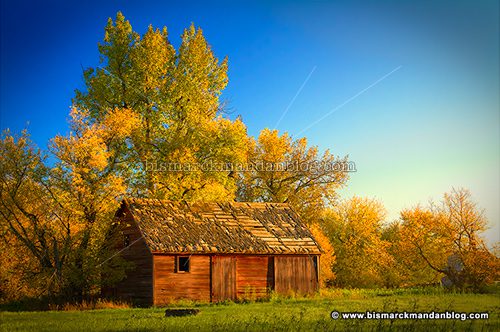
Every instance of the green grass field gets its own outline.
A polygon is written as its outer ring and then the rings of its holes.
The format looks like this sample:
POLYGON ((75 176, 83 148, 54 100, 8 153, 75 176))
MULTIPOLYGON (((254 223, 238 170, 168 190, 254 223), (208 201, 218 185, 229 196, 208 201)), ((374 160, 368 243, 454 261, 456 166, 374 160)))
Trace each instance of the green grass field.
POLYGON ((295 298, 273 297, 267 302, 211 304, 179 303, 175 307, 195 307, 201 311, 198 315, 186 317, 164 317, 164 308, 134 309, 111 309, 80 311, 0 312, 0 331, 186 331, 357 331, 361 330, 384 331, 394 329, 408 331, 500 331, 500 298, 498 293, 489 294, 445 293, 437 289, 430 290, 420 289, 418 290, 336 290, 324 292, 314 297, 306 298, 295 298), (388 320, 332 319, 329 314, 334 310, 344 312, 359 311, 372 311, 398 312, 405 311, 419 312, 430 311, 487 312, 491 315, 488 320, 388 320))

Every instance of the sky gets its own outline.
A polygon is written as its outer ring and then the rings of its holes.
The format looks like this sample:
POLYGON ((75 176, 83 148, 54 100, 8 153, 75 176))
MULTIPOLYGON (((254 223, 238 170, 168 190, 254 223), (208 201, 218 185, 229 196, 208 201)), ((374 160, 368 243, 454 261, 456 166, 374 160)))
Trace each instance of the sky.
POLYGON ((221 98, 227 102, 230 119, 241 115, 250 135, 257 136, 263 128, 275 128, 297 137, 306 136, 310 144, 356 162, 357 172, 351 174, 347 187, 340 191, 341 197, 366 196, 380 200, 387 208, 387 221, 395 220, 402 209, 440 199, 445 192, 461 187, 470 189, 474 199, 485 212, 490 228, 486 233, 489 244, 500 240, 500 203, 499 1, 254 1, 191 1, 187 3, 172 1, 48 1, 38 2, 1 0, 0 20, 0 128, 18 132, 27 127, 36 143, 44 149, 51 137, 68 132, 67 118, 74 90, 83 88, 82 68, 98 66, 97 43, 102 40, 107 19, 121 10, 136 32, 144 33, 148 25, 168 28, 170 41, 177 47, 183 30, 192 23, 202 28, 217 57, 229 57, 229 83, 221 98))

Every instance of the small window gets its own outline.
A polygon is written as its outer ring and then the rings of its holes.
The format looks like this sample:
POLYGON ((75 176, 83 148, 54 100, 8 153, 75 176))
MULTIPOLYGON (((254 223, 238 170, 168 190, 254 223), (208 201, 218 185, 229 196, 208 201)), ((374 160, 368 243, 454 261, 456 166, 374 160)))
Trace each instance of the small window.
POLYGON ((130 244, 130 235, 124 235, 123 244, 125 248, 129 246, 130 244))
POLYGON ((190 271, 190 260, 188 256, 179 256, 177 260, 177 272, 182 273, 186 273, 190 271))

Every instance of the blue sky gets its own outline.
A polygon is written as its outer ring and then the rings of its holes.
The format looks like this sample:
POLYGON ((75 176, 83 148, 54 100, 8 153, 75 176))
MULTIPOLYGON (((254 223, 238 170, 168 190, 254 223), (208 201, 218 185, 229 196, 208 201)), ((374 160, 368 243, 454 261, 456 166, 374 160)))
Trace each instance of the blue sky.
POLYGON ((114 1, 87 2, 57 1, 32 2, 22 1, 1 1, 0 110, 0 127, 20 131, 28 123, 33 139, 43 148, 54 134, 67 132, 67 116, 74 89, 83 87, 82 68, 98 65, 97 42, 101 41, 106 20, 121 10, 137 32, 143 33, 149 24, 158 27, 167 26, 171 42, 177 47, 183 29, 192 22, 201 27, 217 55, 229 57, 229 85, 222 96, 230 105, 230 117, 242 116, 252 136, 265 127, 273 128, 287 109, 278 129, 294 135, 306 135, 310 143, 341 156, 348 155, 358 166, 342 196, 360 195, 381 199, 388 211, 388 220, 395 219, 401 209, 438 198, 453 187, 468 187, 486 213, 492 228, 486 233, 490 242, 499 241, 500 202, 499 35, 499 6, 497 1, 422 1, 417 4, 410 1, 222 1, 204 2, 144 1, 114 1), (333 110, 335 111, 307 130, 303 130, 333 110))

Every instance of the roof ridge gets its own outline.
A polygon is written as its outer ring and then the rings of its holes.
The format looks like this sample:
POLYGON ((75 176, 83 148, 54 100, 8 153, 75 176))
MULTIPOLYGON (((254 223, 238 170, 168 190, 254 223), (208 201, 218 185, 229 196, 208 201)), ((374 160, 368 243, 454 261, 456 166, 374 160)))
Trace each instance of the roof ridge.
POLYGON ((122 199, 128 202, 129 201, 154 201, 166 203, 173 203, 190 205, 197 204, 215 204, 220 206, 220 204, 242 205, 267 206, 290 206, 289 203, 281 202, 263 202, 241 201, 199 201, 189 202, 185 200, 175 200, 155 198, 151 198, 128 196, 126 196, 122 199))

